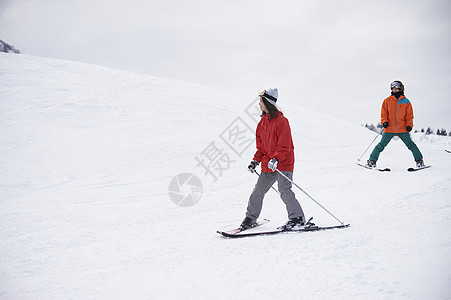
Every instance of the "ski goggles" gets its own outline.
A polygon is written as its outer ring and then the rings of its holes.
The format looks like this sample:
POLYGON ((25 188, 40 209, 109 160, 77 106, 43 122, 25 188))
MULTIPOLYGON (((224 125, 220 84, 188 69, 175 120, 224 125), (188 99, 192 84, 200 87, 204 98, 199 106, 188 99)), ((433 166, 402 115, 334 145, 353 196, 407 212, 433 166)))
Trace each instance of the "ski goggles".
POLYGON ((277 99, 267 93, 266 90, 262 90, 259 94, 259 96, 263 97, 271 104, 275 106, 276 106, 276 103, 277 99))
POLYGON ((391 89, 395 88, 400 89, 402 89, 402 85, 403 86, 401 82, 397 81, 395 81, 391 83, 390 86, 391 89))

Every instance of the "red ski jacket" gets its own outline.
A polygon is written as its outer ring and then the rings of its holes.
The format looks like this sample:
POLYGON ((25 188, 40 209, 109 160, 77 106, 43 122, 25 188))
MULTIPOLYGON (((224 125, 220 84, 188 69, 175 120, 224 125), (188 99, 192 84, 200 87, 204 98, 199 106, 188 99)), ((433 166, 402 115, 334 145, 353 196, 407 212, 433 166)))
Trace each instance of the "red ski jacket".
POLYGON ((288 120, 284 117, 282 112, 278 111, 278 117, 271 119, 269 114, 263 115, 257 126, 256 133, 256 144, 257 150, 253 159, 261 163, 262 172, 270 173, 274 171, 268 168, 268 162, 273 158, 277 158, 278 162, 278 170, 283 171, 289 171, 293 172, 294 166, 294 145, 292 140, 291 131, 288 120))
POLYGON ((413 127, 413 118, 414 118, 412 106, 409 100, 403 95, 398 99, 392 95, 384 100, 381 110, 381 125, 385 122, 389 122, 389 127, 385 128, 384 132, 395 133, 399 133, 408 132, 406 128, 408 126, 413 127))

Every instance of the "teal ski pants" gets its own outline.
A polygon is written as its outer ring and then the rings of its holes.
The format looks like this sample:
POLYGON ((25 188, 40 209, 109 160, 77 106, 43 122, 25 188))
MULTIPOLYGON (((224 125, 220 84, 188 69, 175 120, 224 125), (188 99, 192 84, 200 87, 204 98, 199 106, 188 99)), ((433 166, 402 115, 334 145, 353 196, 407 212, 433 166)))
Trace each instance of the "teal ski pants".
POLYGON ((391 140, 395 135, 398 135, 407 147, 412 153, 414 157, 415 160, 421 159, 423 158, 422 154, 415 143, 411 140, 410 133, 407 132, 395 134, 396 133, 392 133, 384 132, 382 136, 382 139, 380 143, 376 145, 369 158, 370 160, 377 161, 381 152, 382 152, 391 140))

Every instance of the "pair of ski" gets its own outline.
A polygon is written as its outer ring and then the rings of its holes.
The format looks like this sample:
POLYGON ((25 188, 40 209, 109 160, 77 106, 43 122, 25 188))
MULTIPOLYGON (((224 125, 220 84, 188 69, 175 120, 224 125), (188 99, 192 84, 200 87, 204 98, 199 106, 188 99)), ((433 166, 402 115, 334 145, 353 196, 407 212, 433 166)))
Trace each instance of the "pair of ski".
MULTIPOLYGON (((384 168, 370 167, 366 165, 359 163, 356 164, 367 169, 377 170, 383 172, 390 172, 391 170, 392 169, 386 168, 384 168)), ((412 168, 412 167, 407 169, 408 172, 412 172, 422 170, 431 167, 431 165, 425 165, 427 166, 412 168)))
POLYGON ((300 232, 307 232, 314 231, 327 230, 339 228, 345 228, 350 226, 350 224, 333 226, 322 227, 314 225, 288 230, 282 228, 278 228, 273 230, 263 231, 256 231, 253 229, 269 222, 267 219, 263 219, 256 224, 257 225, 247 230, 243 230, 239 228, 228 231, 217 231, 217 233, 225 237, 230 238, 235 238, 256 236, 265 235, 272 235, 281 233, 300 232))

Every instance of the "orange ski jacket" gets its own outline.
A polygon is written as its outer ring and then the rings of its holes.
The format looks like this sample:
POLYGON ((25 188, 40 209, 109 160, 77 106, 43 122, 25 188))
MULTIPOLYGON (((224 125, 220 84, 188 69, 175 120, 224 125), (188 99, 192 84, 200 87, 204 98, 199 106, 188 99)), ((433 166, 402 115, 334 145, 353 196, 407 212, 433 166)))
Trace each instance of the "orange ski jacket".
POLYGON ((291 129, 288 120, 284 117, 282 112, 278 111, 278 117, 271 119, 269 114, 263 115, 256 129, 256 144, 257 150, 253 159, 261 163, 262 172, 270 173, 274 171, 268 168, 268 162, 273 158, 277 158, 278 162, 278 170, 283 171, 289 171, 293 172, 294 166, 294 145, 292 140, 291 129))
POLYGON ((408 99, 403 95, 398 99, 392 95, 384 100, 382 105, 381 112, 381 125, 385 122, 389 122, 389 127, 385 128, 384 132, 395 133, 399 133, 408 132, 406 128, 407 126, 411 126, 413 129, 413 118, 414 118, 412 105, 408 99))

